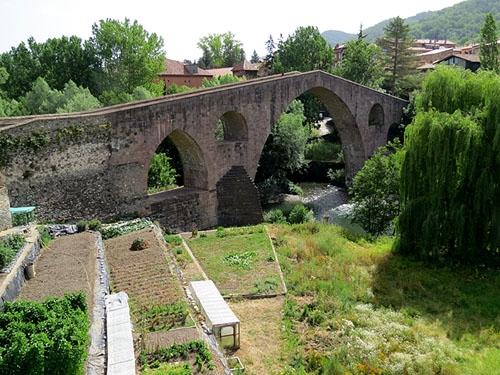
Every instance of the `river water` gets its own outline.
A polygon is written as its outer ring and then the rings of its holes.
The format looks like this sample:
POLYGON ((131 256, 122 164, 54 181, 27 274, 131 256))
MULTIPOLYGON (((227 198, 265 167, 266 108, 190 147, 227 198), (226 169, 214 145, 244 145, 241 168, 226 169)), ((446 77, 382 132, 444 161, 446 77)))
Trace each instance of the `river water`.
POLYGON ((287 213, 292 210, 295 205, 303 204, 312 209, 315 217, 319 222, 323 222, 325 215, 328 215, 328 224, 337 225, 344 227, 355 233, 362 233, 363 231, 359 226, 352 224, 348 216, 352 209, 352 205, 348 203, 349 199, 346 189, 330 185, 319 183, 300 183, 298 184, 305 193, 301 196, 288 195, 284 197, 284 201, 280 203, 270 204, 263 206, 263 211, 267 212, 273 209, 278 208, 287 213))

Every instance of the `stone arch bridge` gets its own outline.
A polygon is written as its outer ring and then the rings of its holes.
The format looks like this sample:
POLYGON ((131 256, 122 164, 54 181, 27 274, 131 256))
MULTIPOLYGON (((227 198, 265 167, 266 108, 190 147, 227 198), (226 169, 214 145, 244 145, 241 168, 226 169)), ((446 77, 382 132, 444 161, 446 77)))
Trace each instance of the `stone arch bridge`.
POLYGON ((291 73, 115 106, 77 113, 9 118, 0 119, 0 170, 4 175, 12 206, 37 205, 39 217, 49 220, 106 219, 133 212, 153 217, 173 229, 186 230, 222 225, 235 225, 259 222, 262 215, 257 191, 252 181, 257 169, 261 152, 273 126, 293 99, 305 92, 310 92, 321 100, 333 118, 341 139, 346 163, 346 182, 350 183, 367 158, 380 146, 386 144, 389 127, 399 122, 407 102, 321 71, 291 73), (184 187, 154 194, 147 194, 147 179, 150 163, 156 147, 168 136, 179 150, 184 172, 184 187), (219 118, 223 122, 225 140, 215 141, 215 129, 219 118))

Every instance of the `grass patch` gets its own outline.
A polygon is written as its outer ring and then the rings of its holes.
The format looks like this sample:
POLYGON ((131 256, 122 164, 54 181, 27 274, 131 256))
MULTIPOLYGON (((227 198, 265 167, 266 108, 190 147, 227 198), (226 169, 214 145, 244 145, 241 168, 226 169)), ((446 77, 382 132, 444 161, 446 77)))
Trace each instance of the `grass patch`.
POLYGON ((280 240, 277 250, 290 294, 284 304, 284 355, 289 373, 308 374, 499 374, 498 363, 500 344, 500 276, 497 270, 434 267, 391 253, 392 241, 385 237, 371 244, 360 238, 346 235, 346 231, 337 227, 315 224, 311 225, 277 226, 273 230, 280 240))
POLYGON ((245 294, 255 291, 256 283, 260 280, 274 280, 278 283, 277 292, 282 291, 277 263, 268 259, 273 259, 273 252, 266 232, 263 226, 230 229, 219 228, 215 233, 208 233, 206 237, 191 238, 186 240, 193 253, 198 260, 207 275, 217 286, 222 294, 245 294))

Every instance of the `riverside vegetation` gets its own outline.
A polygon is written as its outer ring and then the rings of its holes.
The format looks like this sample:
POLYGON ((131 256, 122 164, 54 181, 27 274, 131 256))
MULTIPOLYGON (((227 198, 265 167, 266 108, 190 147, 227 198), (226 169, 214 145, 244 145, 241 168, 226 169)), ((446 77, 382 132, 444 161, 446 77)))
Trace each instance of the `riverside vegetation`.
POLYGON ((483 267, 467 268, 460 266, 437 267, 391 252, 393 239, 382 237, 373 242, 368 242, 338 227, 319 224, 277 225, 271 228, 289 291, 283 310, 283 360, 285 369, 281 374, 350 374, 354 375, 393 374, 498 374, 500 357, 500 302, 498 298, 500 276, 496 270, 489 270, 483 267))

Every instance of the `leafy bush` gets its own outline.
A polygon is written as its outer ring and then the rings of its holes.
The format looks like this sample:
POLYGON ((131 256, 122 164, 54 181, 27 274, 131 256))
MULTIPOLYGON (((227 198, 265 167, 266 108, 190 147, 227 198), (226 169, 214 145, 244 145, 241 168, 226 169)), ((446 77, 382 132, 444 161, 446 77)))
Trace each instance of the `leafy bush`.
POLYGON ((84 232, 88 230, 89 228, 89 222, 86 220, 79 220, 76 225, 78 230, 78 232, 84 232))
POLYGON ((133 251, 137 251, 145 249, 149 246, 148 242, 142 238, 137 238, 133 240, 130 250, 133 251))
POLYGON ((19 234, 15 234, 15 235, 8 237, 0 242, 0 269, 1 269, 7 266, 17 254, 18 252, 23 246, 25 242, 25 238, 19 234))
POLYGON ((83 293, 68 294, 63 298, 49 298, 42 304, 36 302, 26 301, 6 302, 0 318, 0 373, 12 375, 79 375, 83 374, 83 366, 87 355, 86 348, 88 341, 88 335, 89 323, 87 315, 87 304, 83 293))
POLYGON ((270 223, 286 224, 287 223, 286 218, 283 213, 280 209, 273 209, 265 214, 263 218, 265 222, 270 223))
POLYGON ((222 259, 222 262, 227 265, 239 267, 249 269, 253 263, 255 258, 258 254, 255 251, 239 253, 237 252, 231 251, 227 256, 222 259))
POLYGON ((151 162, 150 169, 148 175, 148 191, 152 192, 157 191, 162 189, 166 189, 176 187, 176 180, 179 175, 177 174, 175 169, 171 166, 170 162, 172 159, 163 153, 155 153, 151 162))
POLYGON ((354 195, 352 201, 354 204, 352 212, 352 221, 358 224, 372 236, 378 236, 386 232, 395 218, 399 213, 399 188, 401 161, 404 155, 401 149, 401 145, 397 139, 396 142, 380 148, 365 164, 355 177, 353 181, 353 187, 349 189, 350 193, 354 195))
POLYGON ((345 169, 342 169, 344 168, 334 170, 330 168, 327 172, 327 178, 336 186, 345 186, 345 169))
POLYGON ((111 227, 107 228, 102 231, 102 237, 104 240, 116 237, 122 235, 145 228, 152 224, 148 221, 143 220, 139 221, 133 222, 120 226, 116 227, 111 227))
POLYGON ((166 242, 171 245, 173 245, 177 246, 181 245, 182 241, 181 237, 177 235, 165 235, 164 237, 166 242))
POLYGON ((324 140, 325 139, 319 139, 307 144, 305 153, 305 157, 307 160, 322 161, 330 161, 337 160, 339 152, 342 150, 341 144, 329 142, 324 140))
POLYGON ((314 216, 313 211, 307 208, 306 206, 302 205, 296 205, 292 210, 289 215, 288 221, 291 224, 311 223, 314 222, 314 216))
POLYGON ((88 225, 90 230, 96 231, 100 231, 102 228, 102 224, 99 219, 94 219, 90 221, 88 225))
POLYGON ((12 214, 12 225, 14 226, 18 226, 27 224, 31 222, 35 221, 36 218, 34 210, 30 212, 26 213, 18 213, 12 214))

